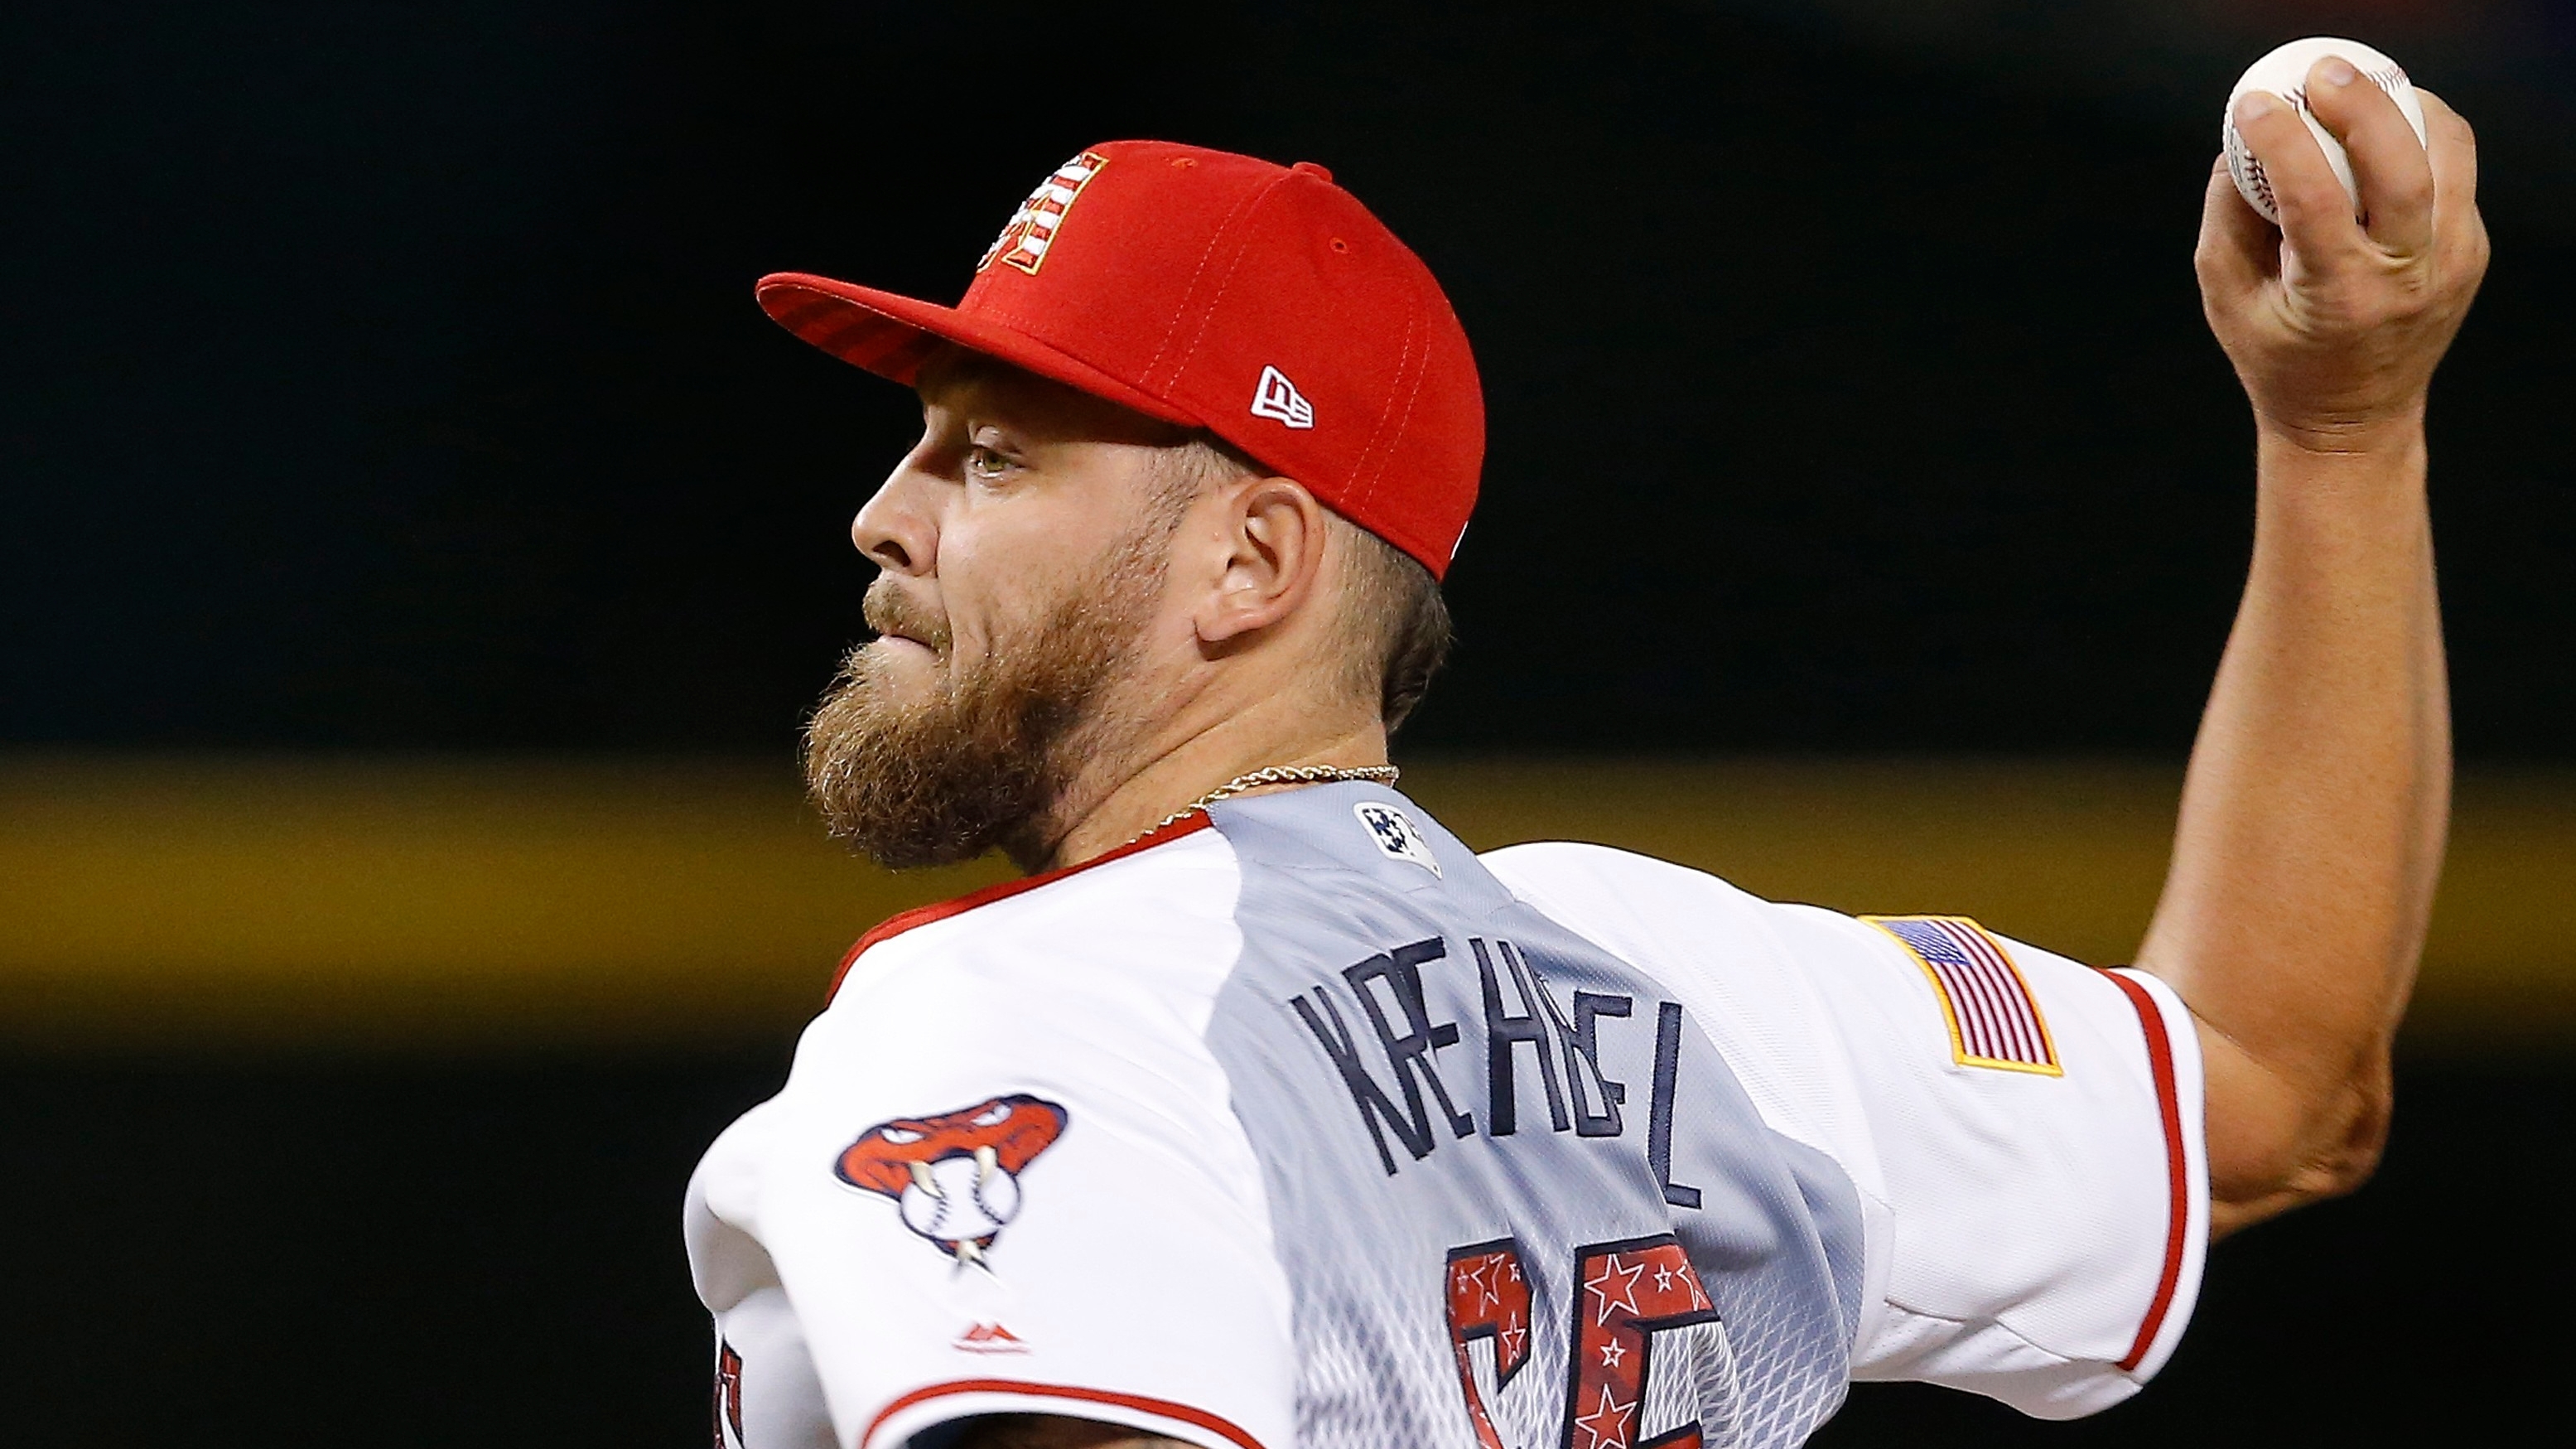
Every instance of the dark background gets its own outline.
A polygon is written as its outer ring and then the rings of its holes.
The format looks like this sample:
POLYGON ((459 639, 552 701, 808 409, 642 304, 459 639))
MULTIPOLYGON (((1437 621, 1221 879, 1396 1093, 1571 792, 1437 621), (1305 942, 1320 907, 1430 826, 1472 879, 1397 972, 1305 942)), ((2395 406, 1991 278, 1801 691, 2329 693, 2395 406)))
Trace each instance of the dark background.
MULTIPOLYGON (((1485 502, 1451 583, 1464 646, 1406 741, 1414 748, 2181 753, 2224 633, 2248 544, 2250 429, 2200 319, 2188 259, 2221 100, 2241 66, 2281 39, 2335 30, 2378 41, 2481 124, 2496 269, 2436 394, 2436 500, 2463 753, 2473 762, 2572 762, 2567 415, 2576 203, 2569 11, 2533 5, 1713 4, 1130 8, 637 5, 27 7, 1 17, 0 747, 786 752, 799 716, 860 624, 846 520, 907 439, 910 398, 793 343, 750 303, 759 273, 809 269, 946 298, 1032 182, 1088 141, 1155 135, 1328 164, 1439 272, 1480 351, 1492 422, 1485 502)), ((0 1234, 19 1258, 0 1382, 30 1443, 697 1443, 707 1344, 678 1256, 677 1195, 702 1144, 782 1074, 786 1043, 757 1059, 20 1061, 0 1067, 0 1234)), ((2390 1166, 2364 1195, 2219 1249, 2195 1335, 2145 1400, 2079 1427, 2048 1428, 1929 1390, 1863 1390, 1832 1443, 2385 1442, 2545 1408, 2565 1332, 2519 1320, 2576 1285, 2557 1243, 2576 1071, 2460 1058, 2413 1062, 2390 1166)))
MULTIPOLYGON (((2071 7, 2006 7, 1945 39, 1883 35, 1873 10, 1626 4, 1174 8, 631 5, 101 8, 9 21, 10 211, 0 465, 10 511, 0 535, 0 739, 29 744, 780 749, 858 624, 862 568, 844 525, 908 439, 910 398, 784 338, 749 300, 763 271, 804 268, 948 299, 1032 181, 1090 140, 1151 134, 1327 163, 1428 259, 1478 343, 1492 418, 1486 500, 1453 578, 1465 647, 1412 734, 1416 748, 2182 750, 2223 635, 2250 535, 2250 425, 2198 310, 2189 257, 2221 102, 2241 65, 2298 26, 2235 23, 2144 77, 2112 4, 2055 40, 2037 18, 2071 7)), ((2425 74, 2489 127, 2487 204, 2500 258, 2437 397, 2438 509, 2466 754, 2567 758, 2571 644, 2576 508, 2556 431, 2576 380, 2562 342, 2576 279, 2576 131, 2563 113, 2576 17, 2490 47, 2383 3, 2341 18, 2462 63, 2425 74)))

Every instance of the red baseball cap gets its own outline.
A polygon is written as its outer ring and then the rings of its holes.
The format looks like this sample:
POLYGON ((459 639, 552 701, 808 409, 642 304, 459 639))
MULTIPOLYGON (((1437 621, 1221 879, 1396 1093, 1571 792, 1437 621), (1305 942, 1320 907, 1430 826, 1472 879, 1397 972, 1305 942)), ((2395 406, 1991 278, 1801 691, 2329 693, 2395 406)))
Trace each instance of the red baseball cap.
POLYGON ((952 308, 808 274, 771 274, 756 287, 762 309, 801 339, 848 362, 908 386, 942 339, 1166 421, 1210 431, 1444 577, 1477 496, 1484 437, 1481 389, 1465 333, 1427 267, 1319 165, 1284 167, 1241 155, 1163 142, 1126 140, 1089 147, 1040 183, 985 255, 962 301, 952 308))

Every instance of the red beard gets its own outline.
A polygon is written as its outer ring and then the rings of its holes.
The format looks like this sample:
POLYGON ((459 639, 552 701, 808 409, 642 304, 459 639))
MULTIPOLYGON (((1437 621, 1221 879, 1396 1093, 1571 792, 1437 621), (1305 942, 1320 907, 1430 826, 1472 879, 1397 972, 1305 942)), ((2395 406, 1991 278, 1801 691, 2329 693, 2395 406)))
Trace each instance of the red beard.
POLYGON ((886 578, 870 589, 867 613, 871 627, 915 640, 935 652, 933 696, 926 701, 900 701, 888 659, 871 645, 854 649, 805 730, 807 791, 834 837, 886 867, 896 869, 963 862, 998 847, 1024 871, 1042 866, 1066 827, 1058 810, 1075 776, 1120 735, 1106 706, 1114 684, 1131 671, 1160 586, 1169 530, 1147 529, 1111 554, 1095 576, 1077 586, 1040 622, 1015 631, 980 659, 959 664, 944 620, 923 617, 886 578))

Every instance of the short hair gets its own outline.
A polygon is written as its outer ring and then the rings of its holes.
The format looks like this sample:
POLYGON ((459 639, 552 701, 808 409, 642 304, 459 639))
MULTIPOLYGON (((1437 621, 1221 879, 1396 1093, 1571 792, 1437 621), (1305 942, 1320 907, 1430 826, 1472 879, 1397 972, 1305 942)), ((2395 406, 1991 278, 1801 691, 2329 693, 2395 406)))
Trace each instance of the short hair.
POLYGON ((1345 541, 1342 621, 1352 646, 1352 690, 1363 695, 1373 686, 1378 692, 1380 717, 1390 735, 1400 728, 1422 700, 1435 673, 1444 665, 1453 642, 1453 622, 1438 581, 1422 563, 1370 532, 1334 514, 1335 531, 1345 541))
MULTIPOLYGON (((1341 570, 1339 623, 1347 649, 1344 687, 1351 696, 1364 699, 1375 692, 1380 720, 1391 736, 1414 712, 1453 645, 1453 623, 1438 581, 1422 563, 1338 513, 1330 513, 1330 531, 1341 570)), ((1159 503, 1172 524, 1203 485, 1222 478, 1272 471, 1215 435, 1200 430, 1172 451, 1174 466, 1164 474, 1170 484, 1159 503)))

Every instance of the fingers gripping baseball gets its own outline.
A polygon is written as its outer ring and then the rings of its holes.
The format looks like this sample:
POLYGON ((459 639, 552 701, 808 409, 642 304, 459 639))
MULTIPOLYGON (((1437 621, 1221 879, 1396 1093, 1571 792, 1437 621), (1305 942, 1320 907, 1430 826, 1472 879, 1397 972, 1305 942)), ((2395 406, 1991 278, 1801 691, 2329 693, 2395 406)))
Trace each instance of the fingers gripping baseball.
POLYGON ((2239 197, 2222 164, 2209 186, 2197 261, 2207 316, 2262 421, 2307 446, 2335 452, 2361 445, 2378 430, 2419 417, 2431 375, 2465 315, 2487 264, 2487 240, 2476 206, 2474 142, 2467 124, 2434 94, 2418 91, 2427 121, 2424 145, 2388 95, 2339 60, 2327 59, 2310 70, 2306 94, 2317 118, 2346 149, 2360 195, 2360 217, 2322 150, 2291 106, 2263 93, 2248 94, 2233 116, 2247 147, 2260 159, 2282 219, 2277 231, 2239 197))
POLYGON ((2419 139, 2394 101, 2376 85, 2347 82, 2340 86, 2311 86, 2312 102, 2345 145, 2363 200, 2362 224, 2368 240, 2391 255, 2410 256, 2428 249, 2434 239, 2435 184, 2427 144, 2419 139))

